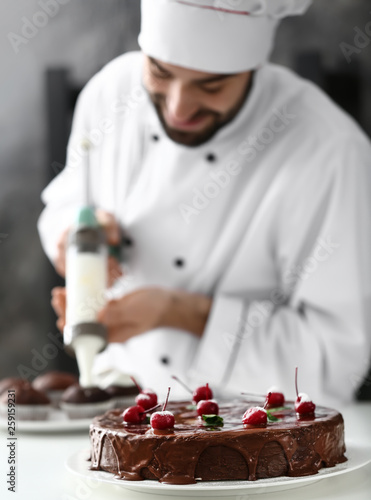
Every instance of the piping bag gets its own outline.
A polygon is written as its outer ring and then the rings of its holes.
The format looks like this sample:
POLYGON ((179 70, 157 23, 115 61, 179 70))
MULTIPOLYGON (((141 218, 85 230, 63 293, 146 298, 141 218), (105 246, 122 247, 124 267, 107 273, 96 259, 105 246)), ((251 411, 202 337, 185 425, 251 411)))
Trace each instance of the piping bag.
POLYGON ((108 282, 107 275, 109 249, 104 231, 97 221, 90 191, 89 153, 91 148, 91 143, 87 140, 83 140, 81 146, 87 152, 86 161, 83 169, 85 193, 83 206, 78 210, 75 221, 69 233, 66 254, 66 324, 64 328, 64 338, 65 350, 71 355, 76 357, 80 375, 80 386, 85 387, 91 387, 95 385, 92 372, 95 356, 107 347, 107 332, 105 327, 97 321, 98 312, 103 308, 106 302, 105 294, 108 282))

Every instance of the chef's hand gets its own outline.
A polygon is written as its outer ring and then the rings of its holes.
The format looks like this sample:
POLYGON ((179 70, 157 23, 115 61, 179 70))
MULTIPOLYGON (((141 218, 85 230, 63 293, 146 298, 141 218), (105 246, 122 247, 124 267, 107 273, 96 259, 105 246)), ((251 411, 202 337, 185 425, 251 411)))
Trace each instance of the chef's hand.
MULTIPOLYGON (((118 224, 113 215, 100 209, 96 209, 96 215, 99 223, 103 228, 105 232, 108 244, 114 246, 120 244, 121 232, 118 224)), ((56 271, 63 277, 65 277, 66 265, 66 254, 68 235, 70 228, 67 228, 60 237, 57 244, 57 256, 54 263, 56 271)), ((109 286, 111 286, 122 274, 121 266, 115 257, 109 256, 108 261, 108 276, 109 286)))
POLYGON ((150 330, 161 327, 171 327, 186 330, 198 336, 202 336, 213 300, 205 295, 189 293, 182 291, 159 288, 145 288, 133 292, 118 299, 110 300, 98 316, 98 320, 108 328, 108 342, 123 342, 135 336, 150 330))
POLYGON ((57 327, 62 333, 65 325, 66 313, 66 289, 63 287, 56 287, 52 289, 52 296, 51 303, 58 318, 56 322, 57 327))

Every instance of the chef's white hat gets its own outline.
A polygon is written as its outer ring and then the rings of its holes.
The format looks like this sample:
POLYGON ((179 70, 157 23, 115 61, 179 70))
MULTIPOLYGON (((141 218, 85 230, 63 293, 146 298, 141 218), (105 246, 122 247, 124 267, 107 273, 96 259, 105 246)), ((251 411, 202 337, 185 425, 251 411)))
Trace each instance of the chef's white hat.
POLYGON ((142 0, 142 22, 139 43, 142 50, 147 55, 168 63, 205 72, 220 73, 237 73, 256 68, 267 61, 272 50, 275 32, 280 19, 286 16, 304 14, 312 0, 142 0))

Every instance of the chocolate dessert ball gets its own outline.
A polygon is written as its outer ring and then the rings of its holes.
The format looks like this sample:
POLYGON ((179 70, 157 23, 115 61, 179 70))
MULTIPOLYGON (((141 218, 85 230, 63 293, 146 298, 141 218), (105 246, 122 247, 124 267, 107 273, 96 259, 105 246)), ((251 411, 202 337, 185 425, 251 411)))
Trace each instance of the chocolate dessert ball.
POLYGON ((137 387, 133 385, 129 386, 115 385, 114 384, 109 386, 104 390, 112 397, 127 396, 135 396, 139 394, 137 387))
POLYGON ((0 397, 0 412, 1 416, 6 417, 10 402, 15 403, 16 420, 45 420, 47 417, 51 407, 49 398, 43 393, 34 389, 30 384, 23 384, 25 385, 20 385, 14 388, 15 394, 14 396, 6 390, 0 397))
POLYGON ((135 398, 139 393, 138 388, 134 385, 130 385, 128 386, 116 384, 112 384, 105 389, 107 393, 111 396, 113 403, 116 408, 124 408, 135 405, 135 398))
MULTIPOLYGON (((35 389, 30 385, 20 385, 14 388, 15 392, 15 401, 16 405, 48 405, 50 402, 49 398, 42 392, 35 389)), ((8 401, 8 392, 4 392, 0 398, 0 403, 6 404, 8 401)))
POLYGON ((78 382, 78 378, 74 375, 70 373, 58 371, 50 371, 36 377, 32 384, 35 389, 43 391, 57 391, 64 390, 72 385, 76 384, 78 382))
POLYGON ((105 391, 97 387, 83 388, 78 383, 66 389, 62 397, 62 401, 65 403, 83 404, 88 403, 94 403, 107 401, 110 399, 110 395, 105 391))
POLYGON ((0 380, 0 395, 2 394, 9 389, 15 389, 16 387, 23 386, 30 386, 30 383, 25 379, 14 377, 10 377, 0 380))
POLYGON ((62 396, 60 404, 60 408, 67 413, 67 416, 72 419, 85 418, 91 418, 106 411, 111 408, 113 405, 110 395, 105 391, 97 387, 84 388, 77 384, 66 389, 62 396))

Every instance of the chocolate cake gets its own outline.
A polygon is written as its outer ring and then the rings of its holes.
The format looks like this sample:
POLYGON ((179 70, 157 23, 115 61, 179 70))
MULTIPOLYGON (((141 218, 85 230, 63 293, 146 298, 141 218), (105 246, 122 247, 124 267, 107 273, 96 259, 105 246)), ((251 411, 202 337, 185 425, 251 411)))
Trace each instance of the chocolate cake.
POLYGON ((251 404, 239 401, 220 405, 219 415, 223 417, 224 425, 215 427, 206 424, 188 403, 170 403, 168 409, 175 415, 175 428, 163 431, 154 430, 148 424, 134 425, 123 424, 122 410, 111 410, 94 419, 90 427, 91 453, 91 469, 112 472, 118 479, 135 480, 151 479, 170 484, 190 484, 199 481, 228 480, 255 480, 285 476, 297 477, 316 474, 322 467, 331 467, 345 461, 344 426, 342 415, 334 410, 317 406, 314 416, 296 416, 293 402, 286 402, 287 409, 272 412, 278 420, 268 422, 266 426, 248 426, 242 424, 242 415, 251 404))

